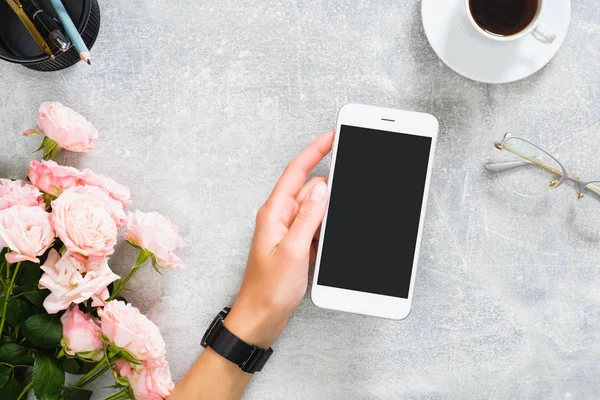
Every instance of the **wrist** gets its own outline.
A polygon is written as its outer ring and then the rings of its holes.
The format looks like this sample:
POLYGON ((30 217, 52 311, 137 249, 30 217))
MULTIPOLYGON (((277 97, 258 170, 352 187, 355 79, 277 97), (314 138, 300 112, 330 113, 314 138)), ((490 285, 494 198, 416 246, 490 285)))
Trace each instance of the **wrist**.
POLYGON ((241 302, 236 301, 224 322, 226 328, 240 339, 249 344, 265 349, 269 348, 282 331, 284 324, 274 320, 268 313, 261 310, 256 307, 250 307, 241 302))

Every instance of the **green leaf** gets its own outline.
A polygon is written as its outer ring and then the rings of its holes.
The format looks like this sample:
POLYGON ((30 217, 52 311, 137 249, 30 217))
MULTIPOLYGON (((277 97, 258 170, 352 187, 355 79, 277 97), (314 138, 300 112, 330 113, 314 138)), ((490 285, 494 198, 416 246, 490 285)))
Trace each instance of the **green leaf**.
POLYGON ((20 395, 24 388, 24 385, 14 378, 12 378, 0 389, 2 397, 2 399, 16 399, 20 395))
POLYGON ((140 361, 139 361, 130 353, 126 350, 124 349, 120 349, 121 357, 126 360, 135 365, 141 365, 140 361))
POLYGON ((50 292, 49 290, 34 290, 36 291, 25 292, 23 295, 26 299, 34 305, 38 307, 42 307, 43 306, 43 302, 50 292))
POLYGON ((34 361, 33 357, 30 354, 30 350, 23 346, 16 343, 5 343, 0 346, 0 362, 3 362, 14 365, 33 365, 34 361))
POLYGON ((105 344, 107 345, 111 345, 111 343, 107 336, 103 335, 105 334, 99 333, 101 334, 98 334, 99 339, 105 344))
POLYGON ((14 287, 12 293, 12 297, 16 297, 17 295, 21 295, 26 292, 30 292, 33 291, 38 290, 37 285, 33 286, 18 286, 14 287))
POLYGON ((79 358, 68 356, 62 360, 61 364, 63 368, 67 373, 75 375, 83 375, 87 373, 93 369, 97 364, 97 362, 88 362, 79 358))
POLYGON ((0 343, 11 343, 16 342, 15 338, 12 337, 8 335, 2 335, 0 338, 0 343))
POLYGON ((8 382, 11 377, 12 368, 9 367, 4 365, 0 365, 0 388, 1 388, 8 382))
POLYGON ((58 143, 50 139, 46 136, 45 138, 44 136, 43 144, 44 154, 42 158, 44 160, 53 160, 62 150, 62 149, 58 144, 58 143))
POLYGON ((62 148, 60 146, 56 145, 52 151, 50 156, 52 160, 56 158, 58 154, 62 151, 62 148))
POLYGON ((17 284, 21 286, 37 287, 40 278, 43 271, 40 269, 40 265, 38 263, 34 263, 30 261, 25 261, 21 263, 21 268, 17 280, 17 284))
POLYGON ((22 325, 22 330, 23 334, 30 342, 36 346, 50 349, 55 348, 59 345, 62 334, 62 326, 56 315, 42 314, 36 314, 27 319, 22 325))
POLYGON ((89 362, 79 359, 77 359, 77 360, 80 365, 80 369, 79 374, 86 374, 92 370, 97 364, 97 362, 89 362))
POLYGON ((65 372, 72 374, 79 374, 80 368, 80 366, 76 358, 74 358, 66 357, 62 363, 62 366, 65 372))
POLYGON ((40 146, 33 152, 37 152, 45 148, 47 141, 47 137, 46 139, 45 135, 40 144, 40 146))
POLYGON ((33 382, 34 394, 38 400, 59 400, 60 396, 63 391, 63 387, 65 379, 65 374, 54 357, 38 353, 35 358, 35 362, 33 370, 33 382))
POLYGON ((159 269, 161 268, 158 264, 155 257, 152 257, 152 266, 156 272, 157 272, 161 275, 163 275, 163 272, 159 269))
POLYGON ((64 400, 89 400, 91 397, 93 392, 89 390, 80 388, 70 387, 64 387, 63 394, 64 400))
POLYGON ((57 143, 46 136, 43 140, 42 142, 44 153, 42 159, 45 160, 51 159, 50 156, 53 150, 57 145, 57 143))
POLYGON ((28 318, 30 314, 30 310, 29 306, 27 302, 19 298, 15 298, 10 300, 7 309, 6 317, 6 321, 13 326, 18 326, 22 323, 28 318))
POLYGON ((118 384, 119 385, 115 385, 115 388, 119 388, 123 386, 129 387, 129 382, 125 377, 121 377, 115 376, 115 379, 118 384))

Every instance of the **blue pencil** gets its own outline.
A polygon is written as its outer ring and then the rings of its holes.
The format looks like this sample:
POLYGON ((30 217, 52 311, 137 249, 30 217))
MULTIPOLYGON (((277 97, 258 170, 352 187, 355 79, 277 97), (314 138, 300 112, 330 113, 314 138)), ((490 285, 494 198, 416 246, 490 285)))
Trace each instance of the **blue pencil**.
POLYGON ((70 38, 72 42, 79 54, 82 61, 86 62, 87 64, 91 64, 91 58, 89 50, 85 44, 73 22, 61 1, 62 0, 51 0, 52 5, 54 8, 67 34, 70 38))

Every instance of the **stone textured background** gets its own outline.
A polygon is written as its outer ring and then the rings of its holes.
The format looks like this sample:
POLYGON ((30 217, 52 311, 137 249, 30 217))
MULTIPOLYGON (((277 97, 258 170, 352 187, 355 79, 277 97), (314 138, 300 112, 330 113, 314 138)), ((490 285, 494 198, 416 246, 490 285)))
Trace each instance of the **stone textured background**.
MULTIPOLYGON (((599 226, 591 223, 600 209, 591 197, 577 202, 572 188, 562 187, 541 197, 525 197, 508 184, 520 174, 492 178, 482 170, 484 161, 502 156, 491 144, 507 130, 518 132, 550 149, 585 179, 599 179, 600 51, 600 5, 594 0, 574 0, 571 29, 555 60, 539 73, 519 83, 495 86, 470 81, 445 68, 428 45, 420 21, 420 2, 412 0, 292 0, 167 2, 154 0, 101 0, 102 26, 91 67, 82 64, 58 73, 39 73, 6 63, 0 64, 0 175, 21 178, 39 140, 18 135, 34 124, 40 102, 56 99, 86 115, 101 132, 96 151, 88 154, 63 154, 59 161, 110 175, 131 188, 135 208, 161 211, 178 223, 189 246, 182 253, 190 268, 159 276, 148 266, 133 282, 131 300, 159 325, 166 341, 174 379, 180 379, 199 353, 201 335, 218 310, 233 300, 243 272, 253 228, 254 216, 288 161, 320 133, 333 126, 339 106, 354 102, 431 112, 441 125, 413 310, 408 320, 396 322, 321 310, 311 304, 308 295, 275 347, 275 355, 250 386, 246 399, 594 399, 600 397, 600 313, 599 226)), ((125 244, 118 249, 112 268, 125 275, 136 254, 125 244)), ((106 398, 111 377, 97 383, 95 399, 106 398)), ((316 172, 327 174, 326 162, 316 172)))

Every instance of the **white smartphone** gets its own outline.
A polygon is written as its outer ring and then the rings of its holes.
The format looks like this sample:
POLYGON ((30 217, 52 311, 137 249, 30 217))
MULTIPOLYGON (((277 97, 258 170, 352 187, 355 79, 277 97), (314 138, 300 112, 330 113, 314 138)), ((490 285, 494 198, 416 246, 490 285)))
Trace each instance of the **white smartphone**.
POLYGON ((326 215, 322 223, 311 294, 314 304, 323 308, 394 319, 403 319, 410 313, 435 147, 438 133, 438 121, 433 115, 349 103, 340 109, 337 119, 329 179, 330 198, 326 215))

